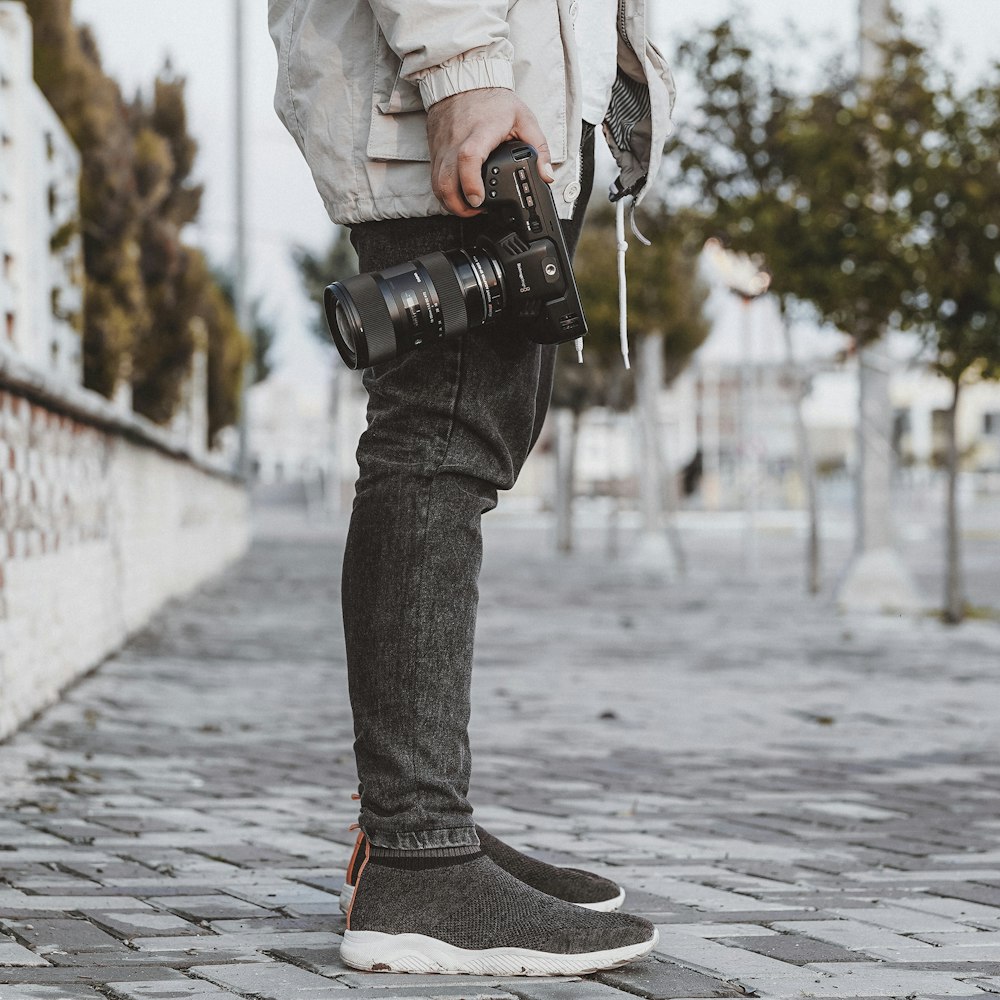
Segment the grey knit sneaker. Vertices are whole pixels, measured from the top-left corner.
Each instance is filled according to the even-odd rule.
[[[495,837],[477,825],[476,829],[483,853],[499,866],[523,883],[558,899],[598,911],[611,911],[619,909],[625,901],[625,891],[613,881],[579,869],[559,867],[531,858]],[[347,867],[345,882],[340,892],[340,908],[346,913],[352,897],[359,869],[364,859],[366,841],[363,832],[359,832],[353,853]]]
[[[368,971],[510,976],[576,976],[616,967],[647,955],[658,941],[657,931],[650,922],[630,915],[592,911],[557,899],[520,882],[482,853],[427,861],[401,857],[371,857],[368,848],[360,866],[340,955],[346,965]]]

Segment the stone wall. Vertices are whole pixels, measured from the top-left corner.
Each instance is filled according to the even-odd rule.
[[[248,542],[248,507],[243,484],[220,468],[177,447],[171,438],[144,419],[119,412],[95,393],[45,379],[12,357],[0,355],[0,739],[53,700],[68,683],[112,653],[168,599],[189,591],[242,554]]]

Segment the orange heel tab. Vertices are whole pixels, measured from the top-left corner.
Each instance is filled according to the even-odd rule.
[[[364,836],[364,832],[359,832],[355,844],[352,854],[347,865],[345,876],[345,882],[350,885],[350,875],[358,855]],[[351,828],[352,830],[356,829],[361,830],[357,824],[353,824]]]
[[[366,838],[365,843],[365,856],[360,867],[355,883],[354,890],[348,909],[346,917],[346,927],[350,931],[353,910],[357,897],[361,879],[370,858],[370,843]]]

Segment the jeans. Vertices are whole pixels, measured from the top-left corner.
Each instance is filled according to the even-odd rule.
[[[471,770],[468,731],[473,650],[482,549],[480,516],[496,507],[498,490],[510,490],[540,432],[551,394],[556,347],[535,344],[523,336],[524,322],[503,324],[503,317],[494,332],[471,331],[366,370],[362,376],[369,398],[366,427],[357,452],[360,471],[344,557],[342,599],[361,806],[360,825],[373,845],[400,850],[471,846],[479,843],[467,797]],[[429,252],[472,244],[483,227],[483,220],[439,217],[363,223],[351,228],[361,271],[378,270]],[[593,177],[593,129],[585,126],[582,189],[574,218],[562,227],[571,253],[576,246]]]

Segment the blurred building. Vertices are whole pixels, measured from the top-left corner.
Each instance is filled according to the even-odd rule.
[[[684,377],[694,378],[697,404],[698,445],[703,471],[700,496],[706,507],[741,505],[750,479],[762,503],[778,506],[797,505],[801,492],[795,410],[797,398],[802,394],[802,416],[813,460],[821,475],[846,475],[854,471],[857,450],[858,374],[850,339],[837,331],[822,330],[809,323],[794,323],[786,330],[775,301],[768,296],[748,306],[719,288],[708,301],[713,330]],[[889,386],[895,413],[894,444],[900,467],[933,469],[943,465],[951,387],[945,379],[932,373],[924,362],[917,337],[898,333],[888,336],[887,353],[893,365]],[[959,445],[964,470],[983,473],[1000,471],[1000,383],[978,382],[963,389],[957,420]]]
[[[332,423],[329,392],[312,384],[303,384],[279,372],[252,387],[248,394],[251,448],[256,481],[265,484],[314,480],[329,476],[332,471]]]
[[[83,282],[82,245],[78,230],[80,157],[67,132],[33,80],[31,22],[22,3],[0,0],[0,264],[0,342],[38,370],[77,384],[82,380],[80,324]]]

